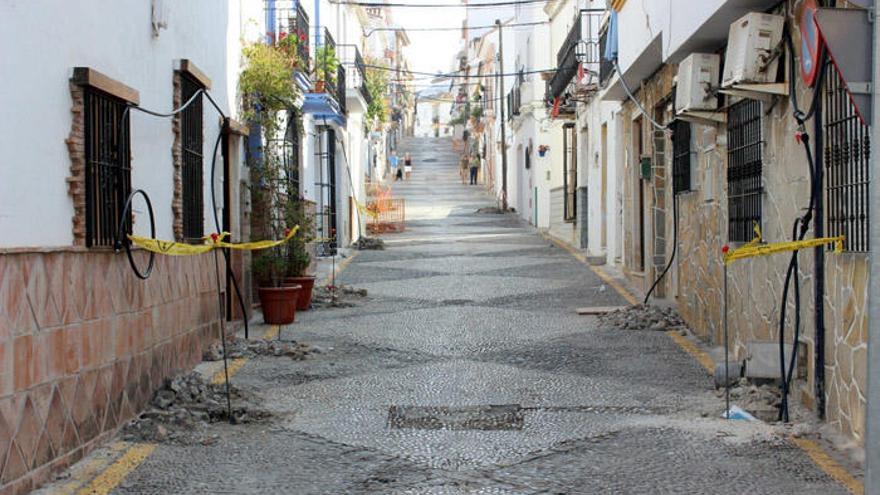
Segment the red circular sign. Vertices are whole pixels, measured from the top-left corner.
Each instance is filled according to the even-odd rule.
[[[808,86],[812,87],[816,80],[820,66],[820,53],[822,42],[818,27],[816,20],[816,14],[818,7],[815,0],[805,0],[802,6],[799,18],[799,25],[801,37],[801,47],[800,62],[801,74],[804,81]]]

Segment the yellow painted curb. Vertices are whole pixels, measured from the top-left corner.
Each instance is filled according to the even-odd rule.
[[[351,255],[347,258],[341,261],[337,264],[335,268],[335,272],[326,277],[323,281],[320,282],[320,285],[324,286],[328,285],[333,281],[334,277],[339,275],[353,260],[353,259],[359,255],[360,251],[353,251]]]
[[[125,452],[126,453],[95,478],[86,486],[78,491],[78,495],[105,495],[111,492],[115,488],[150,455],[156,448],[156,444],[135,444]]]
[[[263,340],[272,340],[277,339],[280,331],[280,325],[272,325],[263,335]]]
[[[818,443],[810,439],[790,437],[788,440],[807,454],[810,458],[820,469],[845,487],[852,493],[858,495],[864,495],[864,484],[858,480],[849,473],[846,469],[831,458],[822,448]]]
[[[687,353],[693,357],[708,373],[714,376],[715,368],[715,364],[712,358],[704,351],[700,349],[692,342],[682,335],[677,331],[673,330],[666,333],[673,339],[673,341],[677,344]]]
[[[241,369],[247,360],[244,358],[236,358],[228,363],[228,374],[230,378]],[[216,372],[215,372],[211,379],[211,383],[215,385],[225,384],[226,380],[226,373],[222,367]]]
[[[538,231],[538,234],[546,240],[563,249],[580,262],[584,264],[602,280],[613,288],[622,297],[631,305],[635,305],[641,303],[634,295],[615,279],[597,267],[590,264],[586,257],[572,247],[548,234]]]
[[[79,490],[116,460],[118,456],[128,449],[131,444],[127,442],[113,442],[108,448],[110,455],[106,457],[99,457],[88,460],[84,465],[71,467],[71,475],[69,480],[57,487],[52,488],[48,491],[53,495],[71,495],[76,494]]]

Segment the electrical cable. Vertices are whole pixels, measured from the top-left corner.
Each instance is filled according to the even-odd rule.
[[[365,67],[378,70],[382,70],[394,72],[399,72],[436,78],[462,78],[479,77],[484,76],[479,74],[461,74],[461,70],[445,73],[432,73],[408,70],[375,65],[365,64]],[[527,71],[520,71],[515,73],[491,74],[492,77],[513,77],[521,75],[548,73],[556,72],[560,70],[575,68],[578,66],[565,66],[542,69],[541,70],[531,69]]]
[[[524,5],[533,4],[545,3],[549,0],[510,0],[469,4],[452,3],[448,4],[438,3],[411,3],[391,2],[385,3],[379,2],[357,1],[345,0],[341,1],[337,0],[331,0],[330,3],[336,5],[350,5],[368,7],[402,7],[425,8],[455,8],[462,9],[481,8]]]
[[[613,65],[616,72],[618,73],[619,79],[625,92],[630,100],[635,104],[642,115],[658,130],[668,130],[668,126],[662,125],[655,121],[642,105],[635,97],[629,86],[627,84],[622,72],[619,67],[616,56],[613,60]]]
[[[794,251],[789,262],[783,287],[778,330],[781,382],[781,399],[779,408],[778,419],[787,423],[790,419],[788,397],[797,359],[801,327],[801,308],[798,251]],[[804,123],[816,115],[826,72],[827,52],[823,46],[819,59],[820,73],[813,90],[813,98],[806,113],[800,109],[797,96],[794,47],[790,32],[786,31],[783,36],[789,53],[789,92],[791,96],[792,113],[798,124],[798,137],[805,149],[810,178],[810,197],[806,212],[794,221],[792,236],[793,240],[803,240],[809,230],[820,193],[817,188],[823,170],[817,164],[810,145],[810,135],[805,131]],[[785,328],[789,287],[794,284],[794,310],[795,314],[792,355],[786,367],[785,344]],[[818,121],[817,126],[822,124]]]
[[[664,270],[656,279],[647,293],[643,301],[643,304],[647,304],[653,292],[670,269],[675,259],[677,251],[677,245],[678,225],[679,221],[678,214],[678,194],[673,194],[673,250],[670,258]]]
[[[150,230],[151,237],[155,239],[157,234],[156,231],[154,211],[149,197],[145,191],[141,189],[137,189],[129,194],[121,214],[119,223],[115,237],[114,248],[116,252],[123,248],[126,252],[132,270],[139,279],[144,280],[148,279],[151,275],[155,259],[155,253],[150,252],[148,265],[145,271],[141,272],[134,260],[130,242],[125,242],[127,239],[123,236],[126,229],[126,221],[131,213],[133,199],[136,195],[140,195],[144,198],[149,216]]]
[[[365,34],[366,38],[377,32],[395,32],[399,31],[410,32],[433,32],[454,31],[498,28],[495,23],[490,25],[468,26],[445,27],[423,28],[375,28],[368,30]],[[542,25],[548,25],[550,21],[537,21],[535,22],[513,23],[503,25],[504,28],[509,28],[524,27]]]

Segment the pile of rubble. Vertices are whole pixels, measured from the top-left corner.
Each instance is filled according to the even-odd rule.
[[[685,323],[673,308],[662,308],[650,305],[639,304],[598,316],[600,324],[606,327],[615,327],[621,329],[663,331],[684,327]]]
[[[227,408],[226,385],[209,383],[198,373],[192,372],[166,380],[164,386],[155,393],[150,403],[150,408],[131,421],[122,429],[123,440],[141,442],[170,442],[184,444],[200,443],[206,445],[214,442],[219,437],[210,434],[208,428],[211,423],[226,422],[237,424],[265,421],[272,415],[266,411],[253,407],[255,398],[230,385],[230,397],[233,406],[231,419]]]
[[[320,287],[316,286],[313,292],[312,305],[313,308],[345,308],[357,306],[355,300],[366,298],[368,293],[366,289],[359,289],[343,285],[335,286],[329,285]]]
[[[312,349],[304,344],[289,340],[273,340],[257,339],[251,340],[235,337],[227,340],[226,347],[230,359],[245,357],[250,358],[258,356],[272,356],[277,357],[286,356],[296,360],[304,360],[312,353]],[[221,342],[215,342],[204,352],[203,361],[218,361],[223,359],[223,346]]]
[[[778,386],[774,384],[765,384],[757,385],[742,377],[737,383],[731,386],[730,391],[731,402],[761,420],[770,423],[777,421],[779,408],[781,400],[781,393]],[[718,397],[724,397],[725,389],[722,387],[715,392]],[[789,400],[790,406],[794,401],[790,396]]]
[[[361,236],[358,240],[353,246],[355,249],[363,251],[366,250],[384,250],[385,248],[384,242],[382,239],[364,236]]]

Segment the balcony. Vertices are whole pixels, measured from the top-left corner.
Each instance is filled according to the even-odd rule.
[[[314,68],[315,87],[312,93],[306,93],[302,112],[313,115],[316,120],[321,120],[325,123],[333,123],[341,127],[346,126],[346,115],[347,111],[345,94],[346,84],[346,71],[340,61],[336,43],[329,31],[325,27],[321,45],[316,50]]]
[[[366,68],[365,63],[357,46],[353,45],[340,45],[341,63],[347,70],[346,76],[347,80],[345,85],[346,93],[349,102],[361,108],[351,108],[356,111],[366,112],[366,107],[370,104],[371,99],[366,82]]]
[[[311,86],[310,75],[309,17],[298,0],[266,0],[265,4],[266,20],[266,42],[275,44],[289,36],[295,36],[297,40],[298,65],[295,71],[295,76],[302,89],[306,89]]]
[[[601,61],[600,38],[600,29],[605,13],[605,9],[582,9],[580,13],[562,45],[557,53],[557,69],[548,84],[547,100],[551,104],[558,98],[573,96],[575,92],[593,91],[597,90]],[[576,87],[571,88],[573,80]]]

